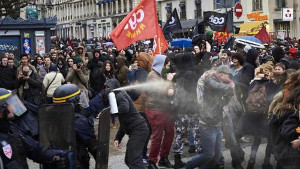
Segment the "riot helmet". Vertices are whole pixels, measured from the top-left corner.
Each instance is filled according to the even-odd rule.
[[[27,111],[26,107],[24,105],[17,95],[12,92],[9,90],[2,88],[0,88],[0,112],[2,113],[5,118],[7,118],[9,113],[12,113],[13,115],[20,116]]]
[[[77,85],[73,84],[65,84],[63,85],[62,85],[55,90],[53,94],[53,103],[72,103],[75,105],[79,104],[83,107],[88,107],[88,103],[87,98],[85,94]]]

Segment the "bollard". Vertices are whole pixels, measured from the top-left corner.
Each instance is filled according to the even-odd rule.
[[[107,108],[103,109],[101,113],[100,114],[99,118],[98,137],[97,158],[96,161],[96,169],[108,169],[109,148],[110,129],[110,107]]]

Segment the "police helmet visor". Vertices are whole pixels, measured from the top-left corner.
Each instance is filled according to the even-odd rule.
[[[9,110],[13,112],[13,114],[17,116],[21,116],[23,114],[27,111],[26,107],[24,105],[17,95],[13,94],[12,95],[8,97],[8,98],[4,100],[5,103],[3,104],[6,104]]]

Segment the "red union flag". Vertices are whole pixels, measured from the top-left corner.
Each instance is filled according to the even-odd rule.
[[[153,51],[153,56],[158,55],[156,54],[161,54],[168,48],[168,44],[164,36],[161,28],[158,23],[157,21],[156,24],[156,25],[158,33],[156,37],[154,38]],[[157,45],[160,44],[160,46]]]
[[[155,37],[156,33],[157,14],[156,13],[156,4],[155,0],[142,0],[121,22],[111,33],[110,36],[114,42],[115,45],[118,51],[124,48],[125,48],[134,42],[141,40],[147,39],[151,39]]]

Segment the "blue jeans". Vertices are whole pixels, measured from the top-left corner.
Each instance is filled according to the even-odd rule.
[[[186,165],[186,169],[193,169],[197,167],[199,167],[202,169],[214,168],[221,160],[222,154],[222,142],[223,134],[220,126],[214,126],[200,125],[199,128],[200,135],[201,139],[202,151],[199,155],[197,155],[191,159],[193,160],[188,161]]]

